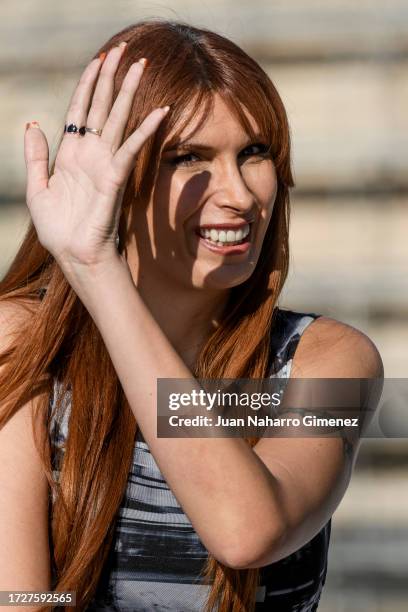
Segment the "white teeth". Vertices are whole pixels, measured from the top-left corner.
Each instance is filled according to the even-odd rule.
[[[240,242],[249,235],[250,229],[249,224],[246,224],[244,227],[237,230],[236,231],[231,229],[227,230],[218,230],[214,228],[211,229],[207,228],[200,230],[200,235],[205,238],[218,245],[221,246],[225,244],[235,244]]]

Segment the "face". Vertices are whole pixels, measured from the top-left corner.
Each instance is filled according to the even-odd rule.
[[[244,282],[252,274],[259,257],[263,240],[270,220],[277,191],[277,181],[274,165],[268,152],[268,144],[259,137],[252,141],[217,93],[213,111],[197,132],[182,146],[165,147],[172,137],[171,133],[164,146],[157,179],[151,200],[146,207],[136,206],[133,213],[139,264],[139,275],[159,275],[165,282],[180,283],[185,287],[216,289],[227,289]],[[180,136],[181,141],[191,132],[193,125],[189,124]],[[246,113],[255,132],[257,128],[254,118]]]

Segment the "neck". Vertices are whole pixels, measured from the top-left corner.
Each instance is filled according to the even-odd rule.
[[[146,275],[140,272],[136,276],[131,269],[132,276],[140,294],[153,316],[171,343],[188,367],[192,368],[201,347],[218,325],[229,294],[229,290],[212,290],[176,285],[167,279],[152,274]]]

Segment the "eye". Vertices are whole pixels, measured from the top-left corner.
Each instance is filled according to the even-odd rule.
[[[195,154],[191,153],[187,153],[182,155],[175,157],[170,160],[170,163],[175,166],[187,166],[192,165],[195,161],[199,159]],[[196,159],[191,159],[194,158]]]
[[[270,151],[271,147],[264,143],[254,143],[245,148],[240,154],[240,156],[248,157],[255,156],[265,158],[270,156]]]

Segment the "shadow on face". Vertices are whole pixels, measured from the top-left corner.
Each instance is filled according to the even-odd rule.
[[[166,149],[166,143],[171,141],[172,133],[165,141],[158,174],[150,200],[144,205],[138,202],[133,206],[129,232],[128,260],[136,285],[140,287],[159,284],[165,297],[167,287],[170,295],[178,286],[182,291],[204,289],[211,294],[223,292],[246,281],[255,269],[261,250],[262,244],[272,213],[277,191],[277,178],[268,143],[259,135],[252,140],[219,95],[214,93],[214,108],[193,137],[183,142],[196,123],[187,125],[180,136],[180,143]],[[258,127],[253,117],[244,109],[254,131],[258,133]]]

